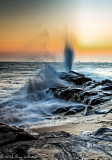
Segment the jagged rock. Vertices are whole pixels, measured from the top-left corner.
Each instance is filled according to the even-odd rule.
[[[90,81],[92,81],[92,79],[86,77],[82,74],[72,71],[67,74],[68,73],[62,73],[60,76],[60,78],[65,80],[68,81],[72,82],[77,85],[82,85],[87,82]]]
[[[96,110],[95,113],[98,114],[106,114],[110,112],[112,112],[112,107],[111,109],[101,110]]]
[[[110,86],[103,86],[101,89],[105,91],[111,91],[112,89],[112,85],[108,85]]]
[[[112,91],[111,93],[109,92],[104,92],[104,95],[107,96],[111,96],[112,98]]]
[[[81,77],[84,76],[84,75],[77,72],[71,71],[69,73],[63,72],[60,73],[60,78],[63,79],[68,80],[68,81],[72,79],[73,78]]]
[[[68,73],[60,73],[60,78],[66,81],[74,83],[71,87],[58,87],[50,88],[47,92],[53,93],[56,98],[65,99],[63,100],[79,103],[89,105],[93,106],[93,107],[107,102],[111,100],[112,98],[112,91],[111,93],[112,87],[112,81],[110,80],[106,80],[99,82],[93,81],[89,78],[88,78],[81,74],[76,72],[71,71]],[[64,112],[71,113],[66,111],[69,111],[69,108],[61,108],[55,112],[60,113],[66,113]],[[88,114],[87,115],[95,113],[95,110],[93,111],[88,108],[87,107],[87,112],[84,114]],[[79,86],[80,84],[80,88]]]
[[[84,90],[80,88],[68,88],[62,87],[58,87],[56,88],[50,88],[50,89],[54,94],[54,96],[58,97],[56,98],[64,99],[68,101],[68,100],[76,102],[74,101],[78,101],[78,99],[80,96],[79,97],[80,93]]]
[[[56,114],[63,113],[67,111],[72,107],[70,105],[69,107],[59,108],[55,111],[52,113]]]
[[[70,135],[69,133],[61,131],[59,132],[47,132],[41,133],[37,136],[35,140],[24,141],[20,139],[19,141],[11,143],[9,143],[5,145],[0,147],[0,155],[3,159],[4,160],[8,157],[7,159],[9,160],[14,159],[18,160],[22,159],[33,160],[35,159],[40,160],[44,159],[53,160],[78,160],[85,159],[83,160],[92,159],[98,159],[107,160],[105,159],[111,160],[112,158],[112,129],[106,128],[99,128],[98,130],[92,133],[86,134],[84,133],[79,136],[74,135]],[[12,133],[12,128],[4,125],[4,128],[9,128]],[[6,134],[8,133],[0,131],[2,135],[3,133],[6,138]],[[16,135],[19,131],[16,127]],[[3,142],[4,137],[0,137]],[[7,137],[6,140],[7,142]]]
[[[100,84],[102,85],[106,85],[104,84],[108,85],[112,85],[112,80],[104,79],[106,80],[101,81]]]
[[[92,115],[94,112],[93,107],[94,109],[94,107],[90,105],[86,107],[86,108],[82,114],[86,116]]]
[[[77,113],[84,110],[85,109],[85,105],[81,104],[75,104],[74,106],[70,106],[62,108],[58,108],[57,110],[53,112],[54,114],[65,113],[64,115],[73,114]]]
[[[95,81],[89,81],[85,83],[81,86],[85,89],[88,90],[89,90],[93,89],[98,86],[99,83]]]
[[[76,111],[74,110],[70,110],[68,111],[63,115],[72,115],[76,114]]]
[[[63,99],[69,100],[71,98],[75,98],[75,94],[74,90],[68,89],[66,90],[65,90],[60,93],[60,97],[65,98]]]
[[[103,103],[110,100],[110,98],[106,97],[100,97],[102,98],[97,98],[92,100],[90,104],[93,105],[95,105]]]
[[[71,99],[69,98],[74,98],[75,100],[75,95],[76,95],[82,91],[83,90],[77,88],[75,89],[70,89],[64,90],[64,91],[60,93],[60,97],[65,98],[67,100]]]
[[[85,109],[85,105],[81,104],[78,104],[73,106],[68,110],[73,111],[79,112],[84,110]]]
[[[90,91],[85,91],[80,94],[82,95],[80,95],[83,100],[86,96],[86,98],[92,96],[97,95],[99,93],[97,91],[93,91],[89,90]]]
[[[94,105],[92,106],[104,103],[108,101],[110,101],[111,98],[109,97],[111,96],[107,97],[104,95],[97,95],[95,96],[91,96],[84,100],[84,103],[90,105]]]
[[[23,157],[27,156],[28,153],[27,152],[30,147],[31,146],[24,144],[26,145],[18,146],[15,150],[15,154],[19,155],[17,156],[19,157]]]
[[[81,76],[83,77],[77,77],[79,78],[72,79],[72,82],[76,84],[77,85],[82,85],[87,82],[90,81],[92,81],[92,79],[85,77]]]
[[[94,133],[95,136],[103,135],[105,132],[111,132],[111,137],[112,135],[112,129],[107,128],[103,127],[101,128],[100,128],[95,132]]]
[[[20,141],[27,141],[34,140],[37,139],[33,136],[29,134],[22,129],[15,127],[11,127],[5,124],[0,124],[0,146],[3,146],[13,143]]]
[[[68,72],[71,73],[73,75],[83,76],[85,75],[80,73],[73,71]]]

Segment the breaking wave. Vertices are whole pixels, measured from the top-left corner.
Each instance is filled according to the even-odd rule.
[[[12,97],[4,100],[0,103],[0,109],[1,107],[0,114],[0,121],[4,123],[7,123],[12,125],[16,125],[34,124],[40,123],[47,120],[47,116],[51,116],[53,111],[60,107],[64,107],[67,105],[71,105],[71,103],[69,102],[64,103],[66,102],[64,100],[60,100],[54,97],[52,93],[47,90],[51,87],[57,87],[61,86],[62,87],[70,86],[72,85],[59,78],[61,73],[57,72],[52,66],[48,65],[47,65],[40,70],[32,77],[25,82],[25,85],[12,95]]]

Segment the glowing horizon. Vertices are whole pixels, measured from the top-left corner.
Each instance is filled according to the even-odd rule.
[[[31,57],[39,57],[45,55],[53,56],[60,60],[63,56],[64,45],[65,41],[66,27],[68,34],[68,38],[72,45],[75,51],[76,55],[76,61],[103,61],[112,62],[112,17],[112,12],[111,8],[112,2],[111,0],[68,0],[70,1],[60,0],[55,1],[49,0],[44,1],[38,0],[37,1],[31,0],[9,0],[0,0],[0,19],[1,17],[0,26],[0,61],[11,60],[15,59],[17,61],[19,56],[21,62],[23,56],[30,61]]]

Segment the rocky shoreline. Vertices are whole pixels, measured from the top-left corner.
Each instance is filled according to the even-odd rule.
[[[33,134],[34,133],[31,134],[27,132],[23,129],[15,127],[11,127],[5,124],[0,124],[0,159],[3,160],[7,159],[9,160],[14,159],[18,160],[20,159],[35,160],[33,159],[40,160],[70,160],[98,160],[102,159],[103,160],[111,160],[112,158],[112,129],[106,128],[104,127],[97,130],[93,132],[86,132],[79,135],[72,135],[68,133],[63,131],[55,132],[46,132],[38,134],[39,133]]]
[[[89,160],[112,160],[112,120],[111,116],[112,108],[112,80],[105,80],[100,82],[92,81],[92,79],[88,78],[81,74],[72,71],[68,73],[60,73],[60,78],[72,84],[70,87],[56,86],[48,89],[46,92],[48,94],[52,93],[55,97],[59,99],[63,99],[68,102],[68,101],[73,102],[74,105],[70,106],[66,106],[66,104],[64,108],[59,107],[59,108],[53,111],[53,115],[57,115],[65,117],[68,116],[76,116],[78,120],[71,124],[66,124],[65,126],[58,128],[53,127],[49,128],[43,128],[39,129],[38,126],[34,129],[29,128],[29,131],[25,128],[10,126],[6,124],[0,123],[0,159],[3,160],[7,159],[9,160],[14,159],[18,160],[20,159],[35,160],[33,159],[40,160]],[[75,133],[76,127],[82,128],[82,132],[78,132],[77,136]],[[92,121],[94,123],[83,123],[88,121]],[[102,117],[97,115],[105,115]],[[94,119],[90,117],[94,116]],[[103,125],[99,125],[100,122]],[[81,121],[81,116],[83,117]],[[107,104],[110,102],[110,105]],[[70,128],[72,132],[70,132]],[[80,116],[77,115],[80,114]],[[94,126],[97,125],[97,127]],[[92,128],[92,130],[89,129]]]
[[[77,73],[77,72],[72,71],[68,73],[64,73],[64,72],[60,74],[60,78],[68,82],[74,84],[70,87],[63,87],[61,86],[53,87],[47,90],[47,93],[51,92],[55,95],[54,96],[60,99],[65,99],[63,100],[74,102],[79,104],[75,104],[72,106],[68,106],[64,108],[59,108],[55,111],[52,113],[57,114],[64,113],[64,115],[71,115],[84,110],[85,108],[86,110],[86,111],[85,115],[98,114],[104,114],[108,113],[112,111],[112,107],[109,109],[104,111],[100,110],[98,110],[98,107],[102,104],[104,104],[110,101],[112,101],[112,81],[107,79],[100,82],[92,81],[92,79],[86,77],[82,74]]]

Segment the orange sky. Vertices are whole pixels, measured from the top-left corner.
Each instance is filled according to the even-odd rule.
[[[63,53],[65,42],[66,32],[68,37],[68,40],[74,48],[76,56],[76,61],[107,61],[112,62],[112,12],[111,8],[112,2],[109,0],[98,0],[100,1],[94,0],[69,0],[68,2],[63,0],[51,1],[52,0],[40,1],[23,0],[18,1],[10,0],[10,4],[8,0],[0,1],[0,19],[1,17],[0,26],[0,60],[18,60],[18,56],[23,57],[23,56],[29,58],[33,56],[37,56],[43,54],[48,54],[53,55],[59,60],[63,57]]]

